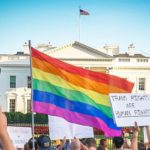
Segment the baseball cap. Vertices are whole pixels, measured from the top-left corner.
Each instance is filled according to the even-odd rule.
[[[38,139],[37,142],[38,140],[39,150],[50,150],[51,148],[51,144],[50,137],[46,135],[41,135],[41,137],[40,135]]]

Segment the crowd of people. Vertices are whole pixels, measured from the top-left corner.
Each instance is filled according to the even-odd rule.
[[[80,140],[77,138],[75,138],[70,142],[64,138],[61,143],[56,147],[55,148],[57,150],[96,150],[108,150],[107,140],[105,139],[101,139],[98,147],[96,146],[96,142],[94,138],[84,139]],[[138,132],[139,130],[137,125],[135,122],[135,125],[133,129],[133,137],[131,141],[131,144],[127,146],[123,137],[114,137],[113,140],[113,150],[145,150],[149,150],[150,148],[148,147],[146,149],[145,145],[143,148],[138,142]],[[46,135],[42,135],[37,138],[31,138],[24,146],[24,150],[53,150],[54,148],[51,144],[51,141],[49,136]],[[7,131],[7,120],[5,115],[0,109],[0,144],[3,150],[15,150],[15,149]],[[147,128],[148,141],[150,142],[150,126],[149,128],[147,125],[146,130]],[[149,147],[150,143],[149,142],[148,145]]]

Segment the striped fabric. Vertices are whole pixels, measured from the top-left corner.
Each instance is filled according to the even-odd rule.
[[[80,9],[80,15],[90,15],[89,12],[82,9]]]
[[[103,131],[105,136],[119,136],[121,133],[121,129],[116,126],[113,120],[111,107],[110,105],[108,93],[127,93],[131,92],[133,87],[133,83],[127,81],[127,80],[114,76],[102,73],[99,73],[83,69],[66,63],[59,60],[46,55],[33,48],[32,49],[32,76],[33,104],[32,111],[49,115],[62,117],[63,118],[70,122],[83,125],[88,126],[94,127]]]

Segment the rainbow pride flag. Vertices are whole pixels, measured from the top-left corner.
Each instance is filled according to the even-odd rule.
[[[119,136],[121,133],[121,129],[116,126],[113,119],[111,107],[109,100],[109,93],[127,93],[131,92],[133,87],[133,83],[129,82],[126,80],[115,76],[102,73],[99,73],[91,71],[71,65],[49,56],[44,54],[33,48],[31,48],[32,52],[32,80],[33,104],[32,111],[35,112],[46,114],[53,116],[58,116],[63,118],[70,122],[83,125],[88,126],[94,127],[103,131],[105,136]]]

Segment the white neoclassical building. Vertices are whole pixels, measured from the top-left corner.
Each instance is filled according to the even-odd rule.
[[[126,53],[120,53],[119,47],[111,45],[106,45],[102,48],[98,49],[93,48],[76,41],[73,43],[59,47],[54,47],[49,44],[42,44],[37,46],[37,49],[48,55],[52,56],[68,63],[88,69],[99,72],[103,72],[111,74],[125,78],[135,83],[132,93],[150,93],[150,57],[146,56],[137,53],[135,48],[133,44],[130,44]],[[30,98],[31,90],[31,84],[29,50],[28,45],[26,42],[23,47],[22,52],[18,52],[13,55],[0,54],[0,85],[1,83],[0,90],[0,104],[4,111],[19,111],[25,113],[30,111],[30,104],[31,96]]]

